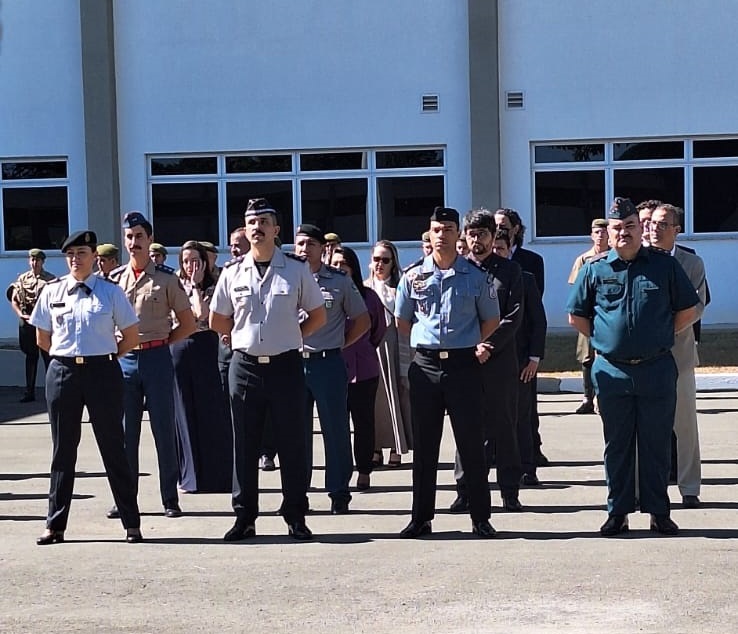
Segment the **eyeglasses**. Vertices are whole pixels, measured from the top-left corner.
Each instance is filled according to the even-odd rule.
[[[378,263],[380,262],[386,265],[391,263],[392,259],[389,257],[372,256],[372,260],[373,262]]]
[[[475,240],[485,239],[491,236],[491,232],[487,229],[474,229],[466,231],[466,237],[470,239],[477,239]]]
[[[649,227],[652,228],[657,228],[661,230],[665,230],[676,225],[672,224],[662,221],[649,221]]]

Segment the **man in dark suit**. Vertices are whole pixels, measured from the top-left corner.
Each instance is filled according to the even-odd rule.
[[[516,423],[518,369],[515,336],[522,319],[522,301],[523,297],[522,272],[519,265],[493,253],[493,241],[496,227],[494,216],[489,210],[471,210],[464,219],[464,230],[469,250],[468,258],[488,273],[488,281],[493,284],[498,298],[500,314],[500,324],[490,337],[477,346],[477,358],[482,364],[484,403],[484,425],[488,468],[491,463],[491,451],[496,453],[497,482],[501,492],[503,508],[513,512],[522,510],[518,495],[521,475],[520,459],[517,441]],[[451,512],[466,512],[469,505],[463,473],[463,468],[457,452],[455,468],[458,496],[450,508]]]
[[[544,259],[538,254],[523,247],[525,228],[517,211],[509,208],[500,208],[495,211],[495,219],[498,229],[504,229],[509,232],[511,241],[511,251],[509,259],[518,263],[524,271],[531,273],[534,277],[542,298],[544,293],[545,285]],[[539,419],[537,407],[537,379],[533,378],[532,387],[535,396],[531,410],[531,423],[534,435],[534,444],[536,459],[538,466],[547,466],[550,462],[541,450],[542,442],[539,431]]]

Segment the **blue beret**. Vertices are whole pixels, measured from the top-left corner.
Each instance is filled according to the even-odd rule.
[[[633,215],[638,215],[638,212],[635,206],[629,198],[616,197],[613,202],[608,213],[608,219],[622,220]]]
[[[245,217],[254,216],[270,213],[276,215],[276,212],[266,198],[262,198],[249,199],[244,215]]]
[[[136,211],[132,211],[125,214],[123,218],[123,228],[131,228],[145,224],[149,224],[146,218],[140,212]]]

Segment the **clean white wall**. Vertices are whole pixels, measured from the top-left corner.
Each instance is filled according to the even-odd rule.
[[[466,2],[442,0],[376,0],[370,3],[339,0],[275,0],[271,2],[218,0],[200,3],[168,0],[124,0],[115,3],[115,27],[122,210],[147,207],[145,154],[160,152],[200,152],[446,144],[448,169],[447,194],[449,204],[465,208],[470,200],[469,159],[468,49]],[[440,113],[421,114],[421,94],[436,93],[440,96]]]
[[[526,225],[532,226],[532,180],[529,148],[532,141],[623,138],[738,133],[736,103],[738,80],[738,43],[733,32],[738,19],[738,4],[733,0],[698,0],[678,2],[671,0],[624,0],[614,3],[609,0],[525,0],[499,0],[499,26],[502,172],[503,204],[519,209]],[[705,313],[705,323],[736,323],[738,311],[738,298],[731,288],[732,277],[721,272],[735,270],[738,260],[735,238],[689,241],[705,261],[714,300]],[[573,259],[590,245],[585,237],[579,242],[531,245],[546,258],[546,305],[550,326],[565,326],[566,281]],[[512,89],[525,91],[525,110],[512,112],[504,109],[504,92]]]
[[[34,0],[30,2],[6,0],[0,3],[0,87],[0,158],[68,157],[70,231],[87,225],[81,65],[79,1],[75,0]],[[0,278],[3,294],[7,285],[28,268],[26,252],[19,254],[0,255]],[[17,338],[16,317],[3,297],[0,313],[0,339]],[[56,273],[67,272],[63,258],[49,254],[47,268]]]

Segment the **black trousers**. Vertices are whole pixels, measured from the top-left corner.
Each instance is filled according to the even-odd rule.
[[[53,444],[47,528],[58,532],[66,529],[73,490],[77,452],[81,434],[81,419],[84,405],[88,410],[91,424],[116,505],[120,512],[122,524],[126,528],[139,528],[140,518],[136,497],[136,485],[124,450],[123,413],[123,380],[120,366],[116,360],[97,359],[85,364],[76,364],[74,358],[68,359],[52,358],[46,377],[46,396]]]
[[[481,365],[483,404],[481,417],[483,422],[484,432],[486,465],[490,466],[494,456],[496,467],[497,484],[503,496],[517,495],[522,471],[517,429],[518,373],[517,353],[513,344],[502,350],[500,354]],[[455,472],[458,493],[463,496],[467,495],[466,479],[464,475],[463,463],[457,450]]]
[[[268,415],[274,427],[283,491],[282,516],[288,524],[303,520],[308,507],[304,409],[305,395],[305,381],[302,360],[296,349],[270,358],[268,363],[259,363],[257,358],[236,350],[231,361],[229,377],[234,444],[234,463],[232,504],[238,520],[247,524],[253,523],[258,515],[258,463],[264,425]]]
[[[537,467],[537,451],[535,445],[532,423],[531,411],[533,403],[536,397],[534,380],[526,383],[518,379],[518,424],[517,428],[518,436],[518,444],[520,452],[521,469],[524,474],[536,475]]]
[[[375,403],[379,377],[369,379],[348,384],[348,409],[354,426],[353,449],[355,462],[358,473],[363,474],[369,474],[373,471],[372,459],[374,451],[375,435]]]
[[[412,518],[418,522],[430,521],[434,516],[439,454],[445,412],[448,411],[458,451],[464,467],[472,521],[487,521],[490,516],[490,497],[483,445],[484,441],[483,425],[480,415],[482,408],[482,372],[473,348],[448,351],[449,357],[443,360],[435,353],[418,350],[409,369],[410,394],[414,443],[413,472],[413,497]]]
[[[36,328],[28,323],[24,321],[19,324],[19,346],[25,357],[25,365],[26,395],[34,395],[36,380],[39,354],[43,361],[45,370],[48,370],[49,362],[50,361],[48,353],[37,346],[36,339]]]

